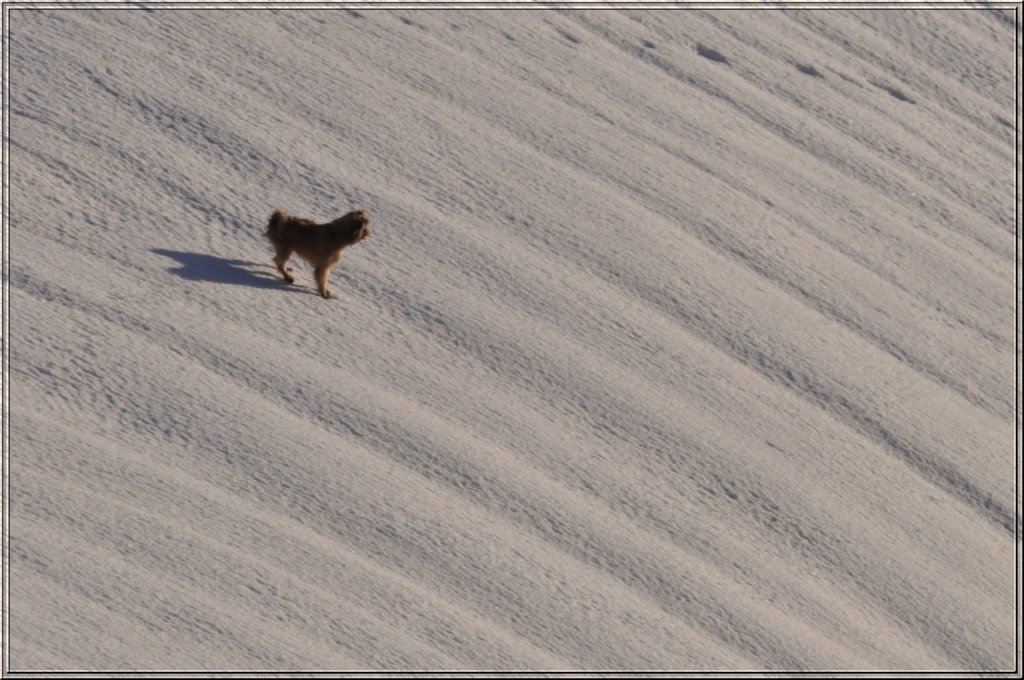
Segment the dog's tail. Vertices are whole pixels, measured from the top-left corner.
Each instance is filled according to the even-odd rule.
[[[279,232],[283,222],[288,215],[282,210],[278,208],[274,210],[269,220],[266,232],[266,237],[273,239]]]

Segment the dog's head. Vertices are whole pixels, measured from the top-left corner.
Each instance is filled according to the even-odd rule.
[[[356,210],[346,215],[345,218],[350,225],[353,242],[357,242],[365,238],[369,235],[370,231],[368,226],[370,221],[368,217],[362,210]]]

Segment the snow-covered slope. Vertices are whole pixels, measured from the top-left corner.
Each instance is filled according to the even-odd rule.
[[[1015,473],[1015,73],[1018,10],[819,11],[55,10],[9,11],[10,257],[9,670],[78,669],[1014,669],[1018,513]],[[352,248],[330,278],[337,300],[319,299],[305,263],[292,287],[277,279],[262,231],[274,206],[326,221],[358,206],[371,214],[371,237]]]

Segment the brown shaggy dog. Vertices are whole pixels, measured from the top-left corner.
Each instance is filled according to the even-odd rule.
[[[293,251],[313,266],[318,291],[325,298],[333,297],[327,286],[327,279],[331,268],[338,263],[345,248],[369,236],[369,219],[362,210],[353,211],[329,223],[317,224],[311,220],[295,217],[277,208],[270,217],[266,234],[276,250],[274,261],[284,278],[290,283],[294,282],[290,267],[285,266]]]

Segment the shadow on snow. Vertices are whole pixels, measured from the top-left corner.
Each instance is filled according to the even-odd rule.
[[[174,260],[178,266],[168,269],[171,273],[191,281],[201,281],[224,284],[241,285],[262,288],[286,289],[293,288],[276,273],[265,272],[254,269],[265,265],[234,259],[229,259],[202,253],[178,251],[163,249],[152,249],[151,252]]]

